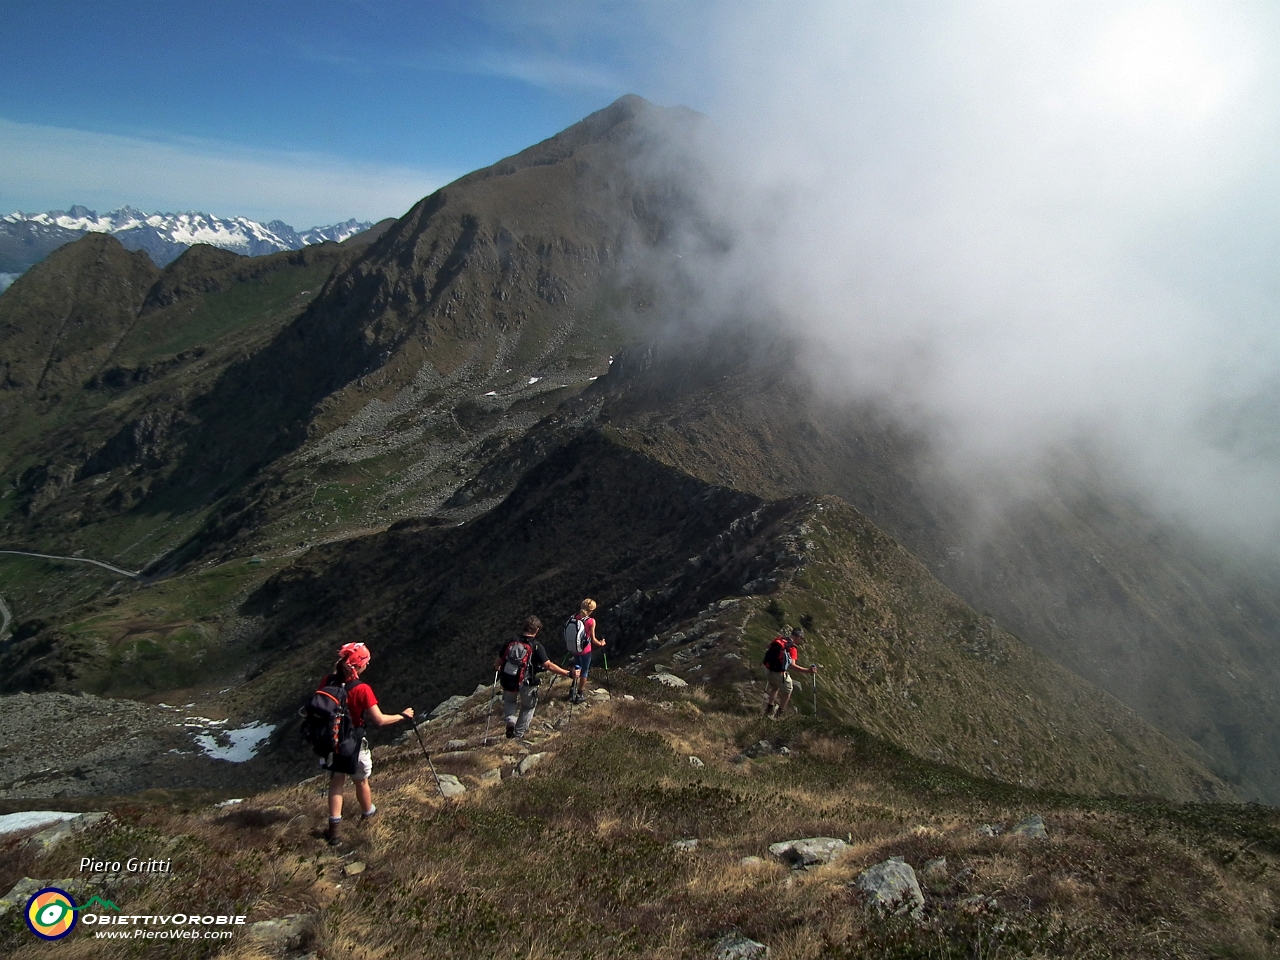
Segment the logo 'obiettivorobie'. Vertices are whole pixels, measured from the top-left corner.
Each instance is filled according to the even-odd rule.
[[[26,921],[29,928],[36,936],[46,940],[58,940],[68,935],[76,925],[77,917],[77,908],[74,901],[67,892],[57,888],[43,888],[35,893],[29,900],[26,911]]]
[[[113,902],[94,896],[82,906],[77,906],[72,898],[66,891],[53,887],[40,889],[28,901],[26,916],[28,926],[35,935],[45,940],[56,940],[67,936],[76,925],[78,913],[97,905],[106,910],[120,911]]]

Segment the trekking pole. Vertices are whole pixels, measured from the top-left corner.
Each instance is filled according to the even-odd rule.
[[[486,748],[488,744],[490,724],[492,717],[493,707],[496,700],[496,689],[498,677],[498,670],[495,670],[494,678],[492,686],[490,703],[487,711],[485,732],[483,744]]]
[[[418,725],[410,718],[405,718],[408,719],[422,749],[429,765],[442,799],[447,800],[448,799],[444,792],[438,775],[435,769],[434,764],[418,730]]]
[[[812,662],[810,666],[813,671],[811,675],[812,679],[814,714],[816,719],[818,712],[816,690],[816,672],[817,664]]]

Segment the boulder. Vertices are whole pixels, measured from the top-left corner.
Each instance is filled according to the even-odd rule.
[[[97,826],[104,826],[109,817],[109,813],[101,812],[82,814],[73,818],[62,821],[44,829],[26,839],[23,844],[25,849],[35,852],[38,856],[42,856],[69,838]]]
[[[467,746],[467,742],[465,740],[455,739],[450,739],[444,746],[444,750],[447,752],[463,751]]]
[[[487,785],[501,781],[502,772],[500,767],[495,767],[481,774],[479,777],[480,782]]]
[[[767,848],[770,855],[796,869],[803,869],[832,862],[840,857],[848,849],[844,840],[828,837],[817,837],[774,843]]]
[[[771,743],[767,740],[761,740],[744,749],[743,753],[750,758],[755,758],[774,753],[775,749]]]
[[[697,756],[689,756],[688,759],[690,765],[696,768],[703,768],[705,765],[703,761]]]
[[[466,793],[466,787],[461,783],[456,775],[450,774],[439,774],[438,778],[441,793],[448,799]]]
[[[1010,835],[1035,839],[1048,839],[1048,834],[1043,820],[1039,815],[1033,814],[1017,824],[1009,831]]]
[[[698,841],[695,837],[690,839],[684,839],[675,841],[670,844],[670,848],[679,852],[692,852],[696,850],[698,846]]]
[[[546,753],[533,753],[522,758],[516,768],[516,772],[522,776],[526,775],[549,754]]]
[[[658,682],[670,687],[677,688],[683,688],[688,686],[687,682],[672,673],[657,673],[649,675],[648,679]]]
[[[733,933],[722,938],[713,949],[712,960],[766,960],[770,955],[770,947],[737,933]]]
[[[260,921],[249,925],[248,931],[250,938],[260,942],[288,944],[300,941],[311,920],[311,916],[306,914],[290,914],[283,917]]]
[[[894,858],[871,867],[859,874],[852,884],[866,895],[869,905],[890,914],[918,917],[924,906],[924,897],[914,871],[910,865],[899,859]]]
[[[590,692],[588,696],[591,698],[601,702],[609,700],[611,697],[609,691],[603,688],[597,687]]]
[[[343,869],[344,875],[349,876],[355,876],[363,873],[366,869],[366,864],[361,861],[355,861],[346,865]]]
[[[467,702],[469,698],[461,695],[454,695],[438,705],[431,711],[429,716],[434,719],[449,713],[456,712]]]

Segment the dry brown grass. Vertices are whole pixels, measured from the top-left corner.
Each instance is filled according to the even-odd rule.
[[[767,943],[779,960],[834,956],[885,957],[1267,956],[1275,949],[1278,859],[1263,816],[1238,837],[1210,815],[1198,826],[1186,826],[1180,808],[1115,804],[1030,794],[949,774],[945,795],[915,785],[940,774],[853,731],[794,721],[778,724],[682,706],[617,700],[577,714],[568,732],[556,736],[540,725],[564,714],[558,703],[540,707],[534,750],[554,751],[534,773],[444,804],[436,792],[416,743],[378,751],[373,788],[382,815],[368,825],[347,824],[348,845],[335,851],[321,844],[323,780],[277,789],[235,808],[183,814],[155,808],[124,809],[110,843],[140,853],[168,848],[185,867],[169,882],[119,890],[121,905],[137,913],[190,901],[249,913],[251,921],[300,912],[318,917],[309,947],[326,960],[404,957],[705,957],[718,937],[735,928]],[[922,925],[869,916],[849,883],[866,867],[892,855],[921,868],[926,860],[945,856],[947,872],[924,879],[928,907]],[[768,859],[765,849],[773,841],[808,835],[835,835],[851,842],[846,857],[832,865],[796,873]],[[475,786],[476,774],[520,753],[504,741],[439,764]],[[979,823],[1014,823],[1032,811],[1042,813],[1052,834],[1047,842],[977,834]],[[219,948],[194,943],[170,948],[167,956],[260,960],[264,948],[241,938]],[[764,730],[793,751],[733,765],[726,760]],[[129,948],[79,936],[58,949],[67,956],[127,957]],[[427,731],[431,750],[453,737],[479,738],[484,719]],[[0,943],[16,957],[43,955],[48,948],[17,930]],[[69,872],[73,850],[53,855],[40,869]],[[700,841],[694,852],[676,853],[667,844],[692,836]],[[359,876],[345,876],[343,867],[356,858],[368,865]],[[691,767],[688,755],[702,756],[705,768]]]

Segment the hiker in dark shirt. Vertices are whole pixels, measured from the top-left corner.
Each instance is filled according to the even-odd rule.
[[[531,616],[525,619],[521,634],[498,647],[495,665],[503,691],[503,705],[507,738],[523,738],[527,733],[537,705],[538,671],[548,670],[561,676],[571,676],[570,672],[553,662],[542,644],[535,639],[542,626],[539,617]]]

